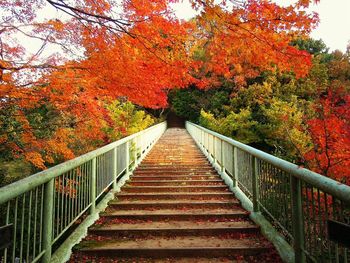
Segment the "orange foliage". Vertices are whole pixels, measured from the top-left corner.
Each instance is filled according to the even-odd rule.
[[[290,46],[290,42],[298,35],[301,36],[309,33],[312,28],[317,24],[318,18],[316,14],[308,14],[301,10],[296,6],[281,7],[274,3],[266,1],[249,0],[243,7],[235,6],[228,10],[223,1],[219,4],[214,4],[213,1],[204,1],[204,10],[197,21],[199,31],[197,33],[199,40],[198,46],[205,48],[206,60],[197,65],[202,71],[198,78],[210,76],[209,80],[202,86],[211,85],[217,76],[223,76],[226,78],[232,78],[239,85],[245,84],[245,79],[257,77],[264,70],[294,71],[297,77],[301,77],[306,75],[311,65],[311,57],[307,52],[299,50]]]
[[[216,85],[219,78],[224,77],[242,86],[248,78],[254,78],[264,70],[294,71],[297,76],[305,76],[310,66],[310,55],[289,46],[290,41],[297,36],[308,34],[311,29],[317,22],[317,16],[313,14],[309,15],[299,8],[307,6],[310,1],[301,0],[295,6],[281,7],[268,1],[249,0],[244,6],[231,7],[223,1],[217,5],[211,0],[204,1],[192,0],[193,6],[202,10],[200,16],[191,21],[179,21],[170,10],[169,3],[179,1],[173,0],[124,0],[118,8],[116,1],[98,1],[87,0],[71,1],[17,0],[15,1],[0,1],[0,7],[10,19],[0,22],[0,32],[3,39],[0,63],[0,86],[1,110],[5,111],[14,105],[14,118],[21,128],[21,132],[10,130],[9,134],[1,135],[0,140],[7,141],[7,147],[11,148],[16,155],[23,155],[26,159],[41,169],[58,158],[68,159],[74,156],[71,144],[80,150],[75,153],[80,153],[90,149],[89,144],[77,146],[77,141],[104,141],[106,136],[101,130],[109,120],[104,104],[122,96],[135,103],[150,108],[163,108],[167,106],[167,91],[173,88],[183,88],[191,84],[204,88]],[[55,56],[50,57],[41,64],[37,55],[29,57],[25,63],[17,62],[25,58],[25,49],[18,43],[16,47],[10,44],[14,42],[13,36],[20,31],[22,26],[30,28],[26,32],[32,37],[41,39],[44,44],[55,43],[70,55],[73,50],[84,51],[84,57],[67,62],[67,56],[60,59]],[[41,105],[51,105],[61,117],[61,121],[53,134],[43,137],[37,135],[26,115],[26,110],[36,108]],[[35,20],[37,11],[47,3],[72,14],[72,19],[67,21],[53,19],[39,23]],[[194,54],[200,50],[204,50],[204,59],[194,59]],[[113,17],[114,12],[121,7],[123,11],[118,17]],[[16,132],[16,140],[9,139]],[[59,5],[67,2],[67,6]]]

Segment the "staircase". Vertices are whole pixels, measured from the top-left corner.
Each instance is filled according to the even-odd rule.
[[[239,202],[229,190],[190,137],[185,129],[173,128],[167,130],[142,163],[135,171],[130,180],[109,204],[105,212],[100,215],[100,219],[89,229],[88,234],[81,243],[76,246],[69,262],[282,262],[273,247],[260,233],[259,228],[249,220],[249,213],[241,208]]]

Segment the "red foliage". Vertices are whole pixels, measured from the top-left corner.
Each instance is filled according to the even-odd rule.
[[[0,86],[1,110],[15,107],[15,120],[21,128],[21,132],[11,130],[9,134],[1,134],[0,141],[6,143],[6,147],[13,150],[13,155],[23,156],[35,166],[43,170],[48,163],[53,163],[58,159],[71,159],[75,153],[80,154],[93,148],[93,143],[75,148],[82,150],[73,152],[72,146],[79,142],[105,142],[106,137],[101,128],[109,121],[104,105],[112,100],[122,96],[137,104],[151,108],[163,108],[167,106],[167,93],[170,88],[183,88],[192,84],[205,88],[214,86],[222,76],[241,85],[248,79],[256,76],[262,71],[269,70],[294,71],[297,76],[305,76],[310,66],[310,56],[306,53],[289,46],[290,41],[297,35],[306,35],[317,22],[317,15],[307,15],[301,8],[310,2],[305,0],[294,6],[282,7],[267,1],[249,0],[246,5],[228,11],[225,1],[192,1],[194,6],[203,8],[201,15],[195,20],[187,22],[178,20],[170,11],[169,3],[178,1],[156,0],[148,1],[134,0],[122,1],[118,7],[114,1],[105,0],[101,1],[84,0],[72,1],[46,1],[51,3],[62,3],[61,9],[78,15],[67,21],[53,19],[38,23],[35,14],[45,5],[44,1],[0,1],[0,6],[8,19],[5,24],[0,24],[0,33],[4,35],[0,59]],[[25,48],[13,38],[24,27],[30,36],[43,41],[43,48],[49,43],[55,43],[68,52],[75,50],[84,51],[84,56],[68,62],[67,57],[59,59],[53,55],[41,64],[37,56],[32,56],[24,64]],[[26,114],[27,110],[39,107],[41,105],[51,105],[62,117],[62,122],[57,124],[58,128],[52,136],[40,137],[34,130]],[[205,58],[195,60],[193,55],[200,50],[204,50]],[[115,9],[123,8],[123,12],[116,17],[109,17]],[[11,140],[13,134],[17,135],[16,140]]]
[[[310,167],[317,172],[325,175],[342,182],[350,185],[350,176],[349,172],[350,160],[350,94],[343,95],[340,90],[336,92],[329,92],[327,96],[321,99],[317,111],[317,117],[308,121],[309,130],[314,146],[312,150],[305,155],[305,158],[309,164]]]

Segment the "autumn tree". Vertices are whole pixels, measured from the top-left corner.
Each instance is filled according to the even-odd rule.
[[[13,156],[22,156],[41,169],[48,163],[71,158],[75,155],[94,148],[107,138],[102,128],[110,121],[106,106],[120,96],[126,97],[132,102],[149,108],[163,108],[167,106],[167,92],[173,88],[184,88],[190,85],[209,88],[216,85],[221,76],[238,85],[243,85],[249,79],[258,76],[261,71],[294,71],[297,76],[305,76],[310,66],[310,55],[289,45],[290,41],[297,36],[308,34],[317,22],[317,15],[305,13],[302,8],[307,6],[309,1],[300,1],[293,6],[281,7],[268,1],[248,1],[243,4],[226,5],[223,1],[216,4],[212,1],[192,1],[194,7],[201,10],[200,16],[191,22],[179,21],[172,12],[170,3],[178,1],[155,0],[93,1],[89,0],[69,1],[52,0],[30,1],[0,1],[0,7],[5,14],[0,21],[0,34],[2,47],[0,57],[1,85],[0,95],[2,112],[11,112],[11,128],[2,134],[0,139]],[[25,46],[18,40],[19,34],[41,41],[38,50],[31,54],[25,51]],[[61,18],[44,19],[35,15],[48,5],[65,15]],[[56,116],[57,125],[49,124],[53,128],[46,132],[40,132],[47,114],[45,106]],[[44,51],[56,44],[65,56],[54,54],[48,57]],[[72,149],[76,142],[84,139],[92,143],[77,146],[78,152]],[[207,60],[195,58],[195,53],[202,50]],[[1,125],[6,126],[7,119],[3,117]]]
[[[197,29],[196,34],[198,41],[192,45],[194,50],[201,50],[202,58],[197,59],[195,70],[197,78],[201,79],[200,86],[204,87],[215,84],[218,76],[233,80],[237,85],[244,85],[247,79],[257,77],[263,71],[269,70],[274,71],[293,71],[297,77],[306,75],[311,65],[311,54],[290,45],[292,40],[307,35],[317,23],[318,19],[316,14],[309,14],[301,10],[303,6],[307,6],[309,1],[300,1],[294,5],[283,7],[269,1],[255,1],[251,0],[240,4],[229,4],[225,1],[204,1],[200,4],[195,2],[195,6],[201,6],[203,10],[200,16],[195,20]]]
[[[337,92],[331,91],[324,97],[320,99],[320,103],[316,107],[316,116],[308,121],[308,130],[312,138],[313,145],[312,149],[305,154],[305,158],[309,167],[317,172],[342,182],[350,185],[349,165],[350,165],[350,94],[343,91],[339,90]]]

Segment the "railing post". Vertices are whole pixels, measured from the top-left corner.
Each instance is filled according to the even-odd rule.
[[[217,149],[216,138],[217,137],[213,136],[213,141],[212,139],[213,143],[213,164],[216,164],[217,162]]]
[[[204,147],[204,132],[201,130],[200,129],[201,135],[201,139],[200,143],[203,149]]]
[[[209,137],[209,133],[207,133],[207,152],[210,157],[210,148]]]
[[[253,212],[258,212],[259,210],[259,206],[258,202],[259,196],[259,192],[258,173],[258,161],[256,157],[252,155],[251,160],[252,178],[252,198],[253,208]]]
[[[133,166],[134,170],[136,168],[138,163],[137,162],[137,140],[135,136],[134,141],[134,153],[133,151],[134,157],[134,168]]]
[[[237,187],[238,173],[238,157],[237,148],[233,146],[233,179],[232,177],[233,183],[233,187]]]
[[[96,158],[95,156],[92,160],[92,165],[91,170],[92,168],[91,174],[90,191],[90,197],[91,201],[90,214],[96,213],[95,212],[96,198]]]
[[[113,190],[117,191],[117,170],[118,172],[117,165],[117,145],[113,150],[113,170],[112,168],[113,172]]]
[[[128,176],[129,174],[129,168],[130,158],[129,145],[129,141],[126,142],[126,147],[124,148],[126,148],[125,152],[126,150],[125,154],[126,158],[125,159],[125,176]]]
[[[56,179],[52,179],[46,183],[44,188],[44,192],[43,223],[43,250],[45,250],[45,254],[43,255],[42,262],[45,263],[50,261],[51,259],[52,247],[52,238],[53,216],[53,204],[54,184],[54,180]]]
[[[220,155],[221,161],[221,172],[224,172],[225,171],[224,156],[225,158],[223,146],[224,145],[223,140],[220,139],[221,145],[221,157]]]
[[[292,213],[293,235],[294,239],[295,263],[306,263],[306,257],[304,252],[305,244],[303,218],[302,200],[301,185],[300,179],[299,179],[291,175],[290,174],[291,190]]]

